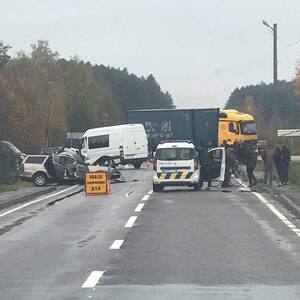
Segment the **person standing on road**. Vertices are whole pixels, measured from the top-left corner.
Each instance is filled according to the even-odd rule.
[[[256,146],[254,145],[252,145],[248,150],[246,154],[246,162],[247,174],[249,182],[249,187],[251,188],[258,183],[257,182],[255,175],[254,177],[254,170],[256,166],[257,161],[257,157]]]
[[[208,152],[208,148],[205,146],[204,146],[199,149],[199,160],[201,168],[200,171],[200,184],[201,188],[205,179],[208,183],[207,190],[209,190],[211,186],[211,161],[210,156]]]
[[[225,176],[224,180],[222,184],[222,187],[230,187],[230,170],[234,165],[235,159],[234,155],[234,151],[233,147],[229,146],[226,142],[227,146],[227,148],[225,145]]]
[[[274,150],[270,149],[268,145],[267,145],[262,149],[261,154],[261,156],[264,163],[264,184],[267,184],[269,180],[269,184],[272,185],[273,177],[273,162]]]
[[[289,150],[286,146],[287,145],[283,144],[281,149],[282,165],[282,184],[287,186],[289,177],[288,175],[289,171],[289,166],[291,159],[290,151]]]
[[[273,157],[274,164],[275,164],[279,179],[280,184],[284,183],[283,182],[282,171],[283,160],[282,162],[282,153],[281,149],[279,145],[277,145],[274,152]]]
[[[236,160],[240,163],[238,164],[242,164],[244,160],[243,155],[243,151],[242,142],[236,140],[233,145],[234,149],[234,153]]]

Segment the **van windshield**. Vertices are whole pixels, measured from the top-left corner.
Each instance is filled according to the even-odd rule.
[[[194,158],[194,149],[188,148],[166,148],[162,149],[158,149],[156,153],[156,156],[158,160],[162,160],[166,161],[173,160],[190,160]]]

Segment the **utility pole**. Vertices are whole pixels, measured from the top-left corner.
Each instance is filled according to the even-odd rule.
[[[277,130],[279,125],[278,110],[277,106],[279,101],[278,96],[278,87],[277,82],[278,84],[277,69],[277,23],[273,23],[273,27],[268,24],[264,19],[262,23],[273,31],[273,114],[275,122],[274,131],[274,135],[278,134],[277,133]]]
[[[268,23],[264,20],[261,22],[266,26],[270,28],[273,32],[273,81],[275,88],[277,85],[277,23],[274,23],[272,28]]]
[[[277,85],[277,25],[275,22],[273,25],[272,31],[273,29],[273,81],[276,88]]]

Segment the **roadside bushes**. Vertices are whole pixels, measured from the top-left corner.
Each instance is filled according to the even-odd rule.
[[[16,182],[18,178],[17,165],[17,159],[14,153],[4,144],[0,142],[0,184],[12,184]]]

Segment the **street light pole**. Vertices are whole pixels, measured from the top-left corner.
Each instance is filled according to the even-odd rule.
[[[277,25],[275,22],[273,25],[273,81],[275,86],[277,86]]]
[[[264,20],[261,22],[266,26],[270,28],[273,32],[273,81],[275,88],[277,85],[277,49],[277,23],[274,23],[272,28],[268,23]]]

